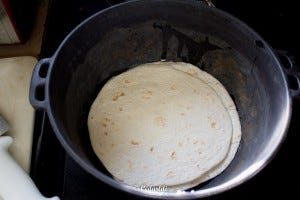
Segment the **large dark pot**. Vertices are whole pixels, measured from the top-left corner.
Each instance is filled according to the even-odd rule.
[[[299,74],[291,62],[284,68],[269,45],[256,33],[241,21],[222,11],[191,0],[140,0],[121,4],[102,11],[87,19],[73,30],[65,39],[52,57],[41,60],[37,65],[33,73],[30,91],[30,101],[35,108],[46,110],[54,130],[59,140],[66,150],[79,165],[97,178],[114,187],[137,195],[160,198],[197,198],[216,194],[234,187],[249,179],[261,170],[270,160],[278,149],[284,138],[288,127],[291,113],[291,98],[299,94],[299,90],[288,89],[287,76],[293,76],[299,83]],[[223,83],[235,100],[242,125],[242,138],[240,147],[232,163],[223,173],[206,184],[194,188],[195,192],[171,193],[152,193],[122,184],[114,180],[104,168],[93,152],[90,144],[87,126],[87,117],[91,104],[104,83],[111,77],[127,69],[143,63],[157,61],[161,59],[190,62],[210,73]]]

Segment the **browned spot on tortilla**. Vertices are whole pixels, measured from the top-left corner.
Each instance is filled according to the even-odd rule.
[[[213,121],[211,124],[211,128],[215,128],[216,126],[216,122]]]
[[[94,118],[92,115],[91,117],[92,121]]]
[[[122,92],[121,93],[117,95],[114,97],[113,96],[113,101],[117,101],[119,97],[125,96],[125,94],[126,93]]]
[[[149,99],[151,97],[149,96],[143,96],[144,99]]]
[[[144,99],[150,99],[152,94],[154,93],[150,90],[146,90],[145,92],[144,90],[144,95],[141,97]]]
[[[139,142],[134,140],[131,140],[131,144],[134,145],[139,145]]]
[[[108,132],[104,132],[105,135],[108,136]]]
[[[118,100],[119,96],[118,95],[114,97],[113,96],[113,101],[114,101]]]
[[[104,121],[109,122],[112,120],[108,118],[104,118]]]
[[[198,154],[201,155],[202,153],[201,149],[198,149]]]
[[[176,158],[176,152],[174,150],[171,154],[171,158],[174,159]]]
[[[178,142],[178,146],[182,147],[183,145],[183,143],[182,142]]]
[[[164,117],[160,116],[155,118],[154,119],[154,124],[158,126],[166,126],[166,119]]]
[[[124,182],[124,180],[123,179],[119,179],[120,182]]]
[[[198,95],[200,95],[200,92],[198,90],[194,89],[193,88],[193,92]]]
[[[146,93],[150,95],[154,94],[153,93],[151,90],[147,90]]]
[[[179,114],[183,115],[181,116],[185,116],[185,113],[183,112]]]
[[[123,111],[123,107],[119,107],[119,111]]]
[[[150,148],[150,152],[153,152],[154,151],[154,147],[153,146]]]
[[[173,171],[169,171],[166,176],[168,177],[172,177],[176,175],[175,174]]]
[[[189,110],[192,108],[190,106],[186,106],[186,109]]]
[[[197,144],[198,142],[198,140],[196,140],[192,142],[194,143],[192,144]]]
[[[128,84],[132,82],[131,81],[127,80],[123,81]]]
[[[174,85],[173,85],[169,88],[172,90],[176,90],[178,88]]]
[[[113,143],[111,143],[111,147],[114,148],[115,146],[115,144]]]
[[[102,123],[102,126],[106,128],[107,126],[107,124],[106,123]]]

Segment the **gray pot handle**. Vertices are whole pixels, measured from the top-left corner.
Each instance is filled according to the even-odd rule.
[[[212,0],[203,0],[201,1],[209,6],[214,7],[215,7],[214,2],[213,4]]]
[[[40,110],[46,110],[46,103],[47,99],[45,95],[45,86],[48,74],[48,70],[52,59],[50,58],[44,58],[37,63],[33,71],[32,78],[31,77],[30,91],[29,98],[30,102],[35,109]]]
[[[295,63],[295,61],[293,57],[288,51],[282,50],[275,50],[275,52],[277,55],[280,61],[283,66],[283,70],[285,73],[289,87],[289,91],[292,98],[295,98],[300,99],[300,68]]]

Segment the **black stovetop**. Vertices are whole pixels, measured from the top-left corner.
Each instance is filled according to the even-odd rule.
[[[63,200],[88,200],[97,199],[104,196],[119,197],[125,199],[134,199],[135,197],[110,187],[98,180],[94,178],[82,169],[67,155],[59,143],[54,134],[46,114],[37,110],[36,116],[33,146],[31,175],[41,192],[46,196],[52,196],[57,195]],[[293,105],[293,112],[290,127],[287,138],[280,150],[273,160],[257,175],[249,181],[229,191],[211,198],[212,199],[232,199],[249,198],[251,199],[263,197],[297,196],[300,185],[299,149],[297,145],[300,138],[300,132],[297,122],[300,122],[300,100],[294,100]],[[287,50],[293,54],[297,63],[300,63],[300,51],[297,50],[300,43],[299,35],[299,30],[296,30],[297,21],[300,17],[300,12],[297,10],[296,1],[274,1],[268,4],[262,4],[262,1],[256,0],[249,1],[231,0],[224,1],[220,0],[214,0],[216,7],[224,10],[234,15],[244,21],[253,28],[274,48]],[[52,56],[58,46],[65,36],[78,24],[84,19],[96,12],[113,4],[121,1],[106,0],[102,1],[96,0],[67,0],[63,1],[57,0],[50,0],[50,4],[43,43],[40,58],[48,57]]]

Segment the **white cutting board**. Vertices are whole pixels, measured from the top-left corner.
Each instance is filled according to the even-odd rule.
[[[14,141],[12,145],[9,150],[11,154],[15,159],[20,166],[28,173],[30,168],[30,164],[32,141],[34,118],[34,110],[29,102],[29,91],[30,83],[32,72],[34,67],[37,62],[37,58],[26,56],[24,57],[18,57],[6,58],[0,59],[0,114],[7,121],[10,126],[10,131],[5,135],[11,135]]]

